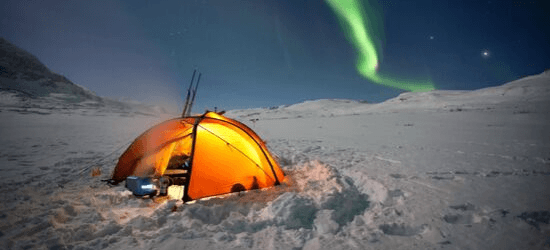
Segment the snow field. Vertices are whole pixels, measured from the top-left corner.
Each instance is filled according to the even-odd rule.
[[[381,104],[368,104],[344,100],[324,100],[268,109],[229,111],[228,115],[246,123],[264,139],[281,164],[288,178],[281,186],[211,198],[183,204],[179,201],[157,203],[152,200],[136,198],[122,186],[108,187],[100,180],[109,178],[120,154],[135,137],[153,125],[168,118],[105,110],[98,112],[88,109],[72,111],[36,107],[34,112],[23,112],[19,109],[1,109],[0,121],[0,244],[1,249],[381,249],[545,249],[549,248],[550,192],[550,108],[547,89],[549,78],[545,73],[498,87],[470,92],[439,91],[419,94],[405,94]],[[94,169],[100,176],[91,176]]]

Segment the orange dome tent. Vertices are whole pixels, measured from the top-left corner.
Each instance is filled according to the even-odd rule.
[[[154,176],[158,177],[179,171],[177,176],[185,187],[183,199],[187,201],[238,191],[269,187],[278,184],[284,180],[284,174],[280,167],[257,134],[244,124],[213,112],[207,112],[200,116],[178,118],[166,121],[151,128],[138,137],[120,157],[112,176],[112,181],[116,183],[124,180],[129,176],[137,176],[141,177]],[[172,169],[174,164],[181,166],[177,159],[188,159],[190,165],[185,169]]]

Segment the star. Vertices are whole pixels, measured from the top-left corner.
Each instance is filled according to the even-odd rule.
[[[429,39],[432,40],[434,39],[434,36],[429,36]]]
[[[484,50],[483,52],[482,50],[482,55],[484,58],[488,58],[489,56],[490,55],[488,50]]]

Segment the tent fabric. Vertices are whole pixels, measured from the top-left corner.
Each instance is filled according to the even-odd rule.
[[[170,159],[177,157],[190,158],[190,164],[184,197],[186,201],[238,191],[269,187],[281,183],[284,178],[284,173],[267,148],[265,144],[257,134],[244,124],[213,112],[207,112],[201,116],[172,119],[159,124],[148,130],[138,137],[121,156],[111,178],[116,182],[124,181],[128,176],[160,176],[164,174],[170,162],[178,162]]]

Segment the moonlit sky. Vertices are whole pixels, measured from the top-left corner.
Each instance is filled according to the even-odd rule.
[[[203,73],[193,111],[201,113],[205,109],[226,109],[279,106],[313,99],[330,98],[353,99],[380,102],[398,95],[403,91],[374,84],[361,77],[355,69],[356,52],[346,38],[333,12],[325,2],[317,0],[169,0],[163,1],[143,0],[67,1],[54,0],[39,1],[7,0],[0,10],[0,36],[35,55],[50,69],[104,97],[121,98],[173,107],[180,110],[194,67]],[[383,28],[383,36],[377,37],[382,44],[380,72],[401,79],[431,79],[438,89],[453,90],[469,90],[498,85],[528,75],[539,74],[550,67],[550,18],[546,15],[550,10],[542,1],[426,1],[379,1],[375,5],[383,23],[376,24]]]

